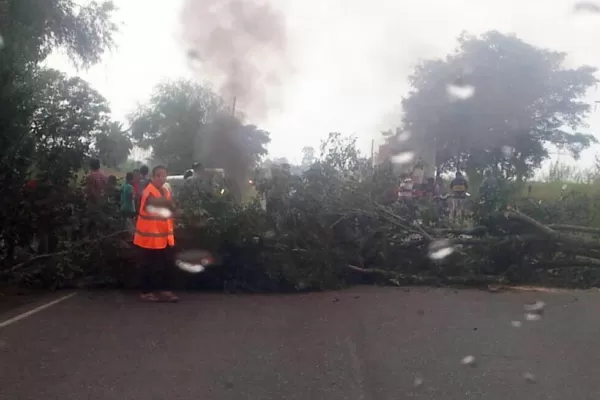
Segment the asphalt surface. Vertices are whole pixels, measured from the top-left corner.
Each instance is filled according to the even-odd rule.
[[[249,295],[183,294],[180,304],[143,304],[133,294],[107,293],[83,293],[0,330],[0,400],[100,399],[139,400],[168,399],[312,399],[486,399],[490,400],[523,399],[600,399],[600,292],[594,291],[553,294],[532,292],[492,294],[475,290],[379,288],[369,287],[333,293],[319,293],[287,296]],[[548,303],[541,321],[524,321],[523,305],[538,300]],[[473,365],[460,364],[467,355],[476,358]],[[523,321],[521,327],[513,327],[512,320]],[[10,315],[0,315],[0,322]]]

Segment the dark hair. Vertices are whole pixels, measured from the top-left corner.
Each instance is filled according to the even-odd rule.
[[[94,158],[90,160],[90,168],[94,171],[99,170],[100,168],[100,160],[95,158]]]
[[[133,180],[134,176],[133,177],[133,172],[127,172],[125,178],[127,183],[128,182],[129,182]]]
[[[149,167],[146,165],[142,165],[140,168],[140,173],[143,175],[148,175],[149,171]]]
[[[152,173],[153,178],[156,174],[158,170],[163,170],[167,171],[167,167],[163,165],[158,165],[154,167],[153,166]]]
[[[109,176],[108,177],[108,182],[112,184],[114,183],[115,184],[117,183],[117,179],[115,175],[111,175]]]
[[[203,167],[202,163],[198,162],[194,162],[196,163],[193,163],[192,168],[193,170],[197,170],[203,168]]]

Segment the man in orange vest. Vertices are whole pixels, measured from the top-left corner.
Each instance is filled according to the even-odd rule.
[[[179,299],[169,290],[169,268],[174,263],[173,250],[175,244],[174,233],[174,225],[171,213],[173,209],[172,197],[171,192],[164,187],[167,176],[166,166],[155,166],[152,171],[152,180],[142,192],[140,207],[134,238],[134,244],[142,250],[142,289],[141,300],[155,302],[162,301],[175,302]],[[147,207],[158,200],[170,210],[163,208],[157,211],[167,211],[166,214],[157,212],[153,207]]]

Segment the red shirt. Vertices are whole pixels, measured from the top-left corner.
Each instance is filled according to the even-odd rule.
[[[141,196],[140,187],[140,183],[138,182],[133,182],[132,185],[134,189],[134,195],[135,197],[139,197]]]
[[[99,171],[92,171],[88,176],[86,182],[86,187],[88,196],[93,199],[97,199],[101,197],[104,193],[105,188],[107,184],[108,178],[103,172]]]

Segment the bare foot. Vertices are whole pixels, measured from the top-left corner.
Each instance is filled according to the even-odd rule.
[[[163,301],[172,302],[177,302],[180,300],[179,299],[173,292],[169,291],[161,291],[163,292],[159,292],[160,299]]]
[[[150,302],[156,302],[160,301],[159,297],[156,296],[156,294],[152,293],[143,293],[140,295],[140,299],[143,301]]]

